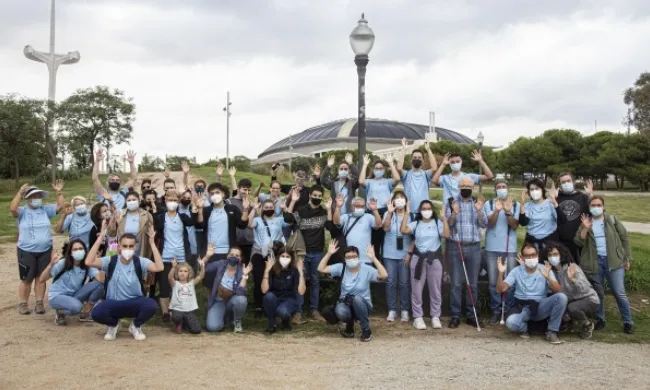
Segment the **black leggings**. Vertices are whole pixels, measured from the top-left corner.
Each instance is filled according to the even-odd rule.
[[[266,258],[258,253],[252,254],[251,260],[253,267],[252,273],[253,273],[254,290],[253,291],[254,303],[256,308],[263,308],[263,295],[261,289],[261,285],[263,280],[266,263]]]
[[[188,331],[193,334],[197,334],[201,333],[202,328],[199,320],[196,315],[196,311],[184,312],[175,310],[171,310],[171,319],[173,323],[177,326],[182,323],[182,328]]]

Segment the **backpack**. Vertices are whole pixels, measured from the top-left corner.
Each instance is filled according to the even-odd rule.
[[[107,297],[109,283],[112,277],[119,259],[119,255],[113,255],[110,259],[107,272],[106,273],[104,285],[104,296]],[[132,264],[134,265],[136,274],[139,281],[143,297],[146,293],[143,281],[143,275],[141,267],[140,259],[138,256],[134,256],[132,260]]]
[[[321,312],[326,321],[330,325],[336,325],[339,321],[336,315],[335,308],[338,303],[337,299],[337,303],[333,304]],[[332,277],[336,282],[340,295],[340,291],[343,278],[345,274],[346,266],[345,264],[342,264],[342,269],[340,277]]]
[[[52,284],[53,284],[62,277],[63,274],[68,271],[64,270],[66,269],[63,270],[53,278]],[[86,283],[86,280],[88,276],[89,269],[87,266],[85,269],[84,279],[83,277],[82,285]]]

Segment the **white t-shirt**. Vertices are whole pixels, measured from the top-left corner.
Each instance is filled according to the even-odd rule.
[[[195,286],[193,282],[183,283],[176,281],[172,290],[172,297],[171,297],[169,309],[184,312],[190,312],[198,309],[197,300],[195,290]]]

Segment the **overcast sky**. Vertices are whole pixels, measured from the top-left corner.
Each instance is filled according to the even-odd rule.
[[[132,148],[142,153],[196,155],[199,160],[225,155],[225,91],[232,91],[231,155],[242,154],[254,157],[279,139],[327,121],[356,116],[356,72],[348,37],[363,11],[377,37],[367,72],[367,116],[428,124],[428,110],[435,110],[438,126],[453,129],[473,138],[482,129],[488,145],[504,145],[522,135],[534,136],[549,128],[567,127],[591,134],[596,119],[600,130],[623,131],[621,121],[626,112],[621,93],[649,66],[650,0],[544,0],[457,0],[453,1],[413,0],[184,0],[57,0],[57,52],[81,51],[80,63],[59,68],[57,100],[63,99],[77,89],[103,84],[122,89],[136,101],[137,113]],[[29,97],[47,97],[47,73],[45,65],[26,60],[21,51],[27,43],[42,51],[48,50],[50,0],[1,0],[0,13],[0,94],[16,92]]]

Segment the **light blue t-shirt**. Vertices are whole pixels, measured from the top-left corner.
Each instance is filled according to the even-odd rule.
[[[493,226],[488,225],[485,235],[485,248],[487,251],[503,253],[517,253],[517,234],[516,229],[509,228],[507,217],[503,209],[499,214],[495,225]],[[492,205],[496,200],[493,201],[487,201],[484,206],[484,212],[488,219],[495,213]],[[511,211],[513,218],[517,219],[520,212],[520,203],[514,203]],[[506,243],[509,247],[506,251]],[[508,236],[508,230],[509,232],[509,239]]]
[[[108,191],[112,198],[116,210],[120,210],[124,208],[126,204],[126,194],[130,191],[125,187],[115,192],[108,190]],[[104,203],[108,205],[110,204],[103,198],[100,193],[96,193],[97,198],[100,203]]]
[[[339,192],[342,196],[344,201],[340,212],[341,216],[342,215],[346,214],[351,211],[347,209],[347,202],[348,196],[349,196],[347,187],[342,183],[340,181],[336,181],[335,183],[337,191],[337,195]]]
[[[48,294],[48,299],[51,299],[59,295],[73,296],[83,285],[86,274],[87,271],[75,265],[72,269],[66,272],[55,282],[50,286]],[[60,274],[64,270],[65,264],[65,259],[61,258],[50,270],[50,274],[53,278]],[[96,268],[88,267],[88,278],[91,279],[95,277],[99,272]]]
[[[366,213],[361,216],[359,221],[354,225],[347,236],[346,240],[348,246],[353,246],[357,248],[360,254],[360,261],[363,263],[373,263],[368,257],[366,251],[367,246],[371,244],[371,233],[375,225],[375,218],[373,214]],[[340,221],[344,233],[346,233],[354,223],[357,218],[351,214],[348,214],[341,216]]]
[[[364,187],[366,188],[367,192],[367,199],[375,199],[377,202],[377,207],[380,209],[386,208],[387,204],[391,197],[391,194],[393,190],[393,180],[386,178],[381,178],[379,179],[366,179]]]
[[[505,283],[509,285],[511,289],[514,289],[514,294],[515,298],[525,300],[532,300],[539,301],[547,296],[548,283],[540,271],[544,266],[538,263],[537,270],[534,274],[527,274],[525,265],[520,265],[516,267],[506,276]],[[554,273],[550,271],[550,279],[556,281]]]
[[[263,220],[262,217],[254,217],[254,229],[255,233],[254,240],[254,246],[259,248],[268,247],[274,241],[282,241],[284,238],[282,227],[288,226],[283,218],[274,217],[270,219]],[[265,227],[264,220],[268,226],[268,230],[266,226]]]
[[[383,259],[402,260],[408,251],[411,240],[411,235],[403,235],[400,231],[403,217],[393,213],[391,218],[390,231],[386,232],[383,244]],[[403,249],[398,251],[397,247],[397,237],[403,237]],[[385,213],[384,220],[388,217],[389,213]],[[410,221],[410,216],[408,216],[408,217]]]
[[[52,204],[48,204],[36,209],[28,207],[19,207],[18,212],[17,221],[19,234],[17,247],[27,252],[38,253],[45,252],[52,248],[52,239],[50,219],[56,216],[56,205]]]
[[[286,204],[286,199],[283,197],[278,197],[278,198],[274,200],[275,210],[275,216],[281,216],[282,214],[282,210],[280,206],[282,204]],[[261,203],[271,198],[271,195],[269,194],[260,193],[259,198],[259,202]]]
[[[170,217],[168,213],[165,213],[164,224],[164,246],[162,256],[163,262],[171,262],[175,256],[178,262],[185,262],[184,237],[184,230],[185,228],[178,212],[174,217]]]
[[[128,212],[124,214],[125,222],[124,233],[129,233],[135,235],[136,239],[136,247],[135,251],[136,255],[139,255],[140,251],[139,233],[140,219],[140,215],[139,211],[133,212],[135,213]]]
[[[539,204],[530,201],[525,204],[525,214],[529,220],[528,225],[526,226],[528,234],[538,239],[542,239],[557,231],[557,213],[553,204],[548,200],[546,200]]]
[[[453,176],[450,174],[442,175],[440,178],[440,186],[443,190],[443,201],[446,203],[449,198],[451,197],[455,199],[460,196],[459,181],[464,177],[469,177],[473,180],[474,184],[479,184],[480,180],[479,175],[475,174],[469,174],[461,172],[458,176]]]
[[[126,300],[142,296],[141,284],[139,280],[132,260],[124,265],[118,256],[115,269],[108,285],[106,299],[119,300]],[[142,275],[146,275],[148,266],[152,261],[146,258],[140,257]],[[101,259],[102,271],[107,273],[111,257],[106,256]]]
[[[192,255],[196,255],[198,253],[197,249],[196,230],[194,226],[187,226],[186,229],[188,234],[188,238],[190,246],[190,251]],[[181,205],[179,205],[178,212],[186,215],[191,217],[190,207],[185,208]]]
[[[370,283],[378,280],[378,271],[374,267],[364,264],[360,264],[360,268],[356,274],[347,269],[341,281],[341,291],[340,298],[349,295],[360,296],[366,300],[372,309],[372,303],[370,289]],[[330,266],[330,274],[334,277],[339,277],[341,276],[344,264],[338,263]]]
[[[429,200],[429,188],[431,180],[431,176],[428,170],[421,170],[417,171],[411,170],[404,170],[402,174],[402,180],[404,187],[404,191],[411,205],[411,209],[415,210],[419,208],[420,204],[423,200]]]
[[[223,288],[235,292],[234,285],[236,275],[236,273],[229,275],[227,271],[225,271],[223,276],[221,280],[221,285]]]
[[[83,215],[79,215],[75,213],[68,215],[64,221],[63,227],[63,231],[69,231],[69,240],[77,239],[81,239],[85,244],[88,249],[89,247],[89,235],[91,230],[94,225],[91,219],[90,213],[88,212]]]
[[[444,230],[444,225],[442,221],[438,219],[437,223],[433,220],[428,222],[420,221],[414,221],[409,223],[409,227],[415,236],[415,245],[420,253],[433,252],[437,251],[441,245],[441,235]]]
[[[607,250],[605,232],[605,227],[604,218],[599,220],[597,219],[592,219],[592,230],[595,239],[597,251],[597,256],[607,256]]]
[[[228,218],[227,213],[224,208],[213,208],[208,221],[208,243],[214,245],[215,249],[215,253],[221,254],[228,253],[230,248],[228,226]]]

